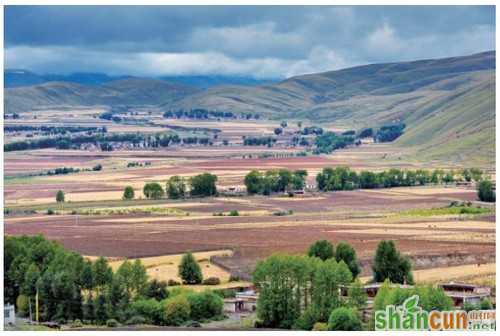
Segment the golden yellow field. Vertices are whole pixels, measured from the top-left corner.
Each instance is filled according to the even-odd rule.
[[[251,284],[243,281],[237,281],[229,282],[230,274],[226,271],[218,266],[210,262],[210,257],[215,256],[231,256],[234,252],[230,250],[213,250],[215,251],[199,252],[193,253],[201,268],[204,279],[211,277],[216,277],[220,279],[221,285],[189,285],[189,288],[195,290],[202,290],[207,288],[216,289],[239,287],[247,286]],[[139,258],[147,271],[148,277],[163,281],[174,280],[180,282],[182,281],[178,275],[178,267],[182,258],[182,254],[169,255],[153,257]],[[125,259],[115,259],[110,261],[110,265],[115,272],[118,269]],[[86,257],[93,260],[97,257]],[[133,261],[136,259],[129,259],[128,260]]]
[[[454,266],[448,267],[442,267],[412,271],[416,283],[430,283],[465,280],[470,278],[471,276],[478,277],[484,277],[497,274],[494,262],[488,264],[483,264],[479,265],[475,264],[471,265]],[[367,282],[371,280],[371,276],[360,277],[361,282]]]

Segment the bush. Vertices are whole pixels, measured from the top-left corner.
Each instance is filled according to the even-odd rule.
[[[106,326],[110,328],[113,328],[118,326],[118,322],[114,319],[108,319],[106,322]]]
[[[134,302],[130,305],[134,315],[141,316],[149,323],[157,324],[161,324],[163,317],[163,308],[162,304],[154,299],[142,299]]]
[[[126,186],[124,189],[123,196],[121,197],[125,200],[130,200],[134,198],[135,197],[135,193],[133,187],[131,186]]]
[[[240,280],[239,276],[231,274],[229,278],[229,282],[236,282],[240,281]]]
[[[483,310],[489,310],[493,309],[493,307],[492,303],[489,298],[484,298],[480,303],[480,309]]]
[[[328,327],[327,323],[320,322],[316,322],[318,323],[315,323],[312,329],[314,331],[328,331]]]
[[[191,310],[190,315],[191,319],[199,321],[203,319],[210,319],[220,315],[222,315],[223,307],[223,302],[222,298],[211,291],[205,291],[201,293],[191,293],[187,295],[187,299],[189,303]]]
[[[201,324],[199,322],[195,321],[189,321],[185,323],[186,328],[187,327],[196,328],[201,328]]]
[[[54,215],[55,214],[54,210],[49,208],[47,211],[47,215]]]
[[[330,316],[328,323],[328,330],[354,331],[358,331],[362,330],[362,326],[361,321],[356,310],[352,308],[341,307],[333,310]]]
[[[146,323],[146,319],[143,317],[139,315],[134,315],[136,316],[133,316],[128,320],[124,323],[127,325],[139,325],[144,324]]]
[[[83,324],[81,320],[77,319],[76,319],[72,322],[71,327],[72,328],[79,328],[83,327]]]
[[[236,295],[236,290],[231,288],[226,288],[222,289],[214,289],[213,292],[223,298],[234,298]]]
[[[236,210],[232,210],[229,212],[229,216],[239,216],[239,212]]]
[[[317,315],[312,307],[308,307],[295,322],[293,327],[294,329],[307,330],[312,330],[314,325],[318,320]]]
[[[169,279],[167,283],[168,286],[177,286],[181,285],[181,283],[173,279]]]
[[[29,312],[29,300],[27,296],[22,294],[18,296],[16,300],[16,305],[18,312],[20,316],[27,316],[27,315]]]
[[[210,277],[204,280],[203,280],[202,284],[205,285],[219,285],[221,282],[219,278],[217,277]]]
[[[191,310],[189,301],[187,300],[186,296],[182,295],[178,295],[165,300],[164,313],[165,314],[164,319],[166,324],[170,326],[179,326],[181,325],[190,319]]]

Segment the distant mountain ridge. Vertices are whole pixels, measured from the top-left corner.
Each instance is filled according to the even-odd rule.
[[[66,75],[50,74],[39,74],[23,69],[6,69],[4,72],[4,84],[6,88],[20,87],[37,85],[49,82],[68,82],[77,84],[98,86],[110,82],[123,79],[138,78],[126,75],[122,76],[112,76],[102,73],[93,73],[79,72]],[[253,86],[274,83],[278,80],[266,79],[257,79],[252,77],[244,76],[214,75],[185,75],[181,76],[168,76],[148,77],[146,78],[161,80],[182,85],[191,86],[202,89],[220,85],[232,85]]]

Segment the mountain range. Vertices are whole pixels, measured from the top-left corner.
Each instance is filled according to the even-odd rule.
[[[6,69],[4,72],[4,84],[6,88],[30,86],[56,81],[61,82],[68,82],[85,85],[99,85],[118,80],[135,78],[137,77],[127,75],[119,76],[112,76],[102,73],[72,73],[67,75],[53,74],[38,74],[28,70],[20,69]],[[165,76],[151,77],[148,79],[156,79],[178,84],[196,87],[196,88],[203,89],[219,85],[234,85],[251,86],[267,84],[278,81],[274,79],[258,79],[246,76],[212,75],[184,75],[182,76]]]
[[[396,141],[397,145],[415,149],[415,153],[428,159],[488,162],[494,162],[495,116],[495,51],[489,51],[468,56],[366,65],[334,71],[297,76],[275,83],[254,83],[243,85],[219,78],[213,81],[214,85],[198,84],[189,81],[181,82],[173,77],[158,79],[124,77],[87,85],[67,81],[47,82],[37,85],[9,88],[5,89],[5,107],[7,113],[29,111],[33,106],[68,105],[110,105],[117,104],[140,105],[156,105],[165,110],[200,108],[237,113],[257,113],[272,119],[308,119],[317,123],[331,123],[338,126],[353,128],[372,127],[394,122],[403,122],[407,124],[406,133]]]

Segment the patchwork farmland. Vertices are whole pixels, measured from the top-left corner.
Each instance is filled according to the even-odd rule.
[[[391,144],[368,144],[336,151],[329,155],[300,157],[292,155],[298,150],[280,146],[266,149],[239,145],[210,147],[206,148],[185,146],[163,150],[126,150],[107,152],[46,149],[6,153],[5,168],[5,205],[9,212],[5,220],[6,235],[40,234],[84,255],[118,258],[145,258],[204,251],[231,250],[231,254],[214,258],[219,266],[248,280],[257,261],[277,252],[304,253],[311,242],[325,238],[335,244],[344,240],[355,248],[361,261],[363,276],[370,275],[371,260],[378,242],[383,239],[393,239],[401,251],[411,257],[417,270],[491,263],[495,261],[495,224],[493,207],[478,203],[476,189],[470,186],[449,185],[327,192],[310,191],[294,197],[278,194],[267,196],[225,195],[228,188],[242,189],[244,177],[251,169],[305,169],[308,173],[306,185],[315,185],[315,175],[325,167],[348,166],[357,171],[363,170],[380,171],[391,168],[410,169],[451,168],[439,162],[423,163],[397,160],[404,150]],[[149,182],[165,183],[173,174],[187,178],[207,171],[218,176],[217,186],[222,195],[215,197],[174,200],[165,199],[149,200],[142,197],[142,187]],[[410,209],[429,209],[446,207],[452,202],[468,202],[490,209],[487,213],[472,215],[453,214],[445,215],[420,214]],[[103,165],[102,171],[82,171],[75,174],[40,176],[32,173],[63,166],[83,168]],[[216,127],[229,134],[241,136],[256,124],[242,121],[203,127]],[[122,201],[123,187],[132,186],[137,196],[133,201]],[[63,189],[67,197],[64,204],[55,204],[55,193]],[[176,279],[175,267],[157,276],[162,279]],[[234,210],[240,216],[216,216]],[[129,167],[130,162],[149,163]],[[450,273],[450,280],[458,279],[456,273]],[[55,215],[46,215],[48,209],[54,210]]]

